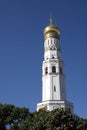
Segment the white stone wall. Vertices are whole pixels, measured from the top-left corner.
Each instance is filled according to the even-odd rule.
[[[50,77],[46,76],[43,78],[43,82],[42,93],[42,101],[50,100],[50,89],[51,91],[50,86],[51,88],[50,84],[51,82],[50,81]]]
[[[52,86],[53,92],[53,99],[51,100],[61,100],[61,96],[60,89],[61,85],[60,87],[60,80],[58,75],[56,76],[52,76],[52,80],[53,84]],[[54,86],[56,89],[56,91],[54,91]]]
[[[42,70],[42,101],[53,100],[66,100],[66,96],[65,83],[64,67],[63,65],[64,65],[62,61],[59,59],[49,59],[45,61],[43,61]],[[54,75],[52,72],[52,67],[55,66],[56,68],[56,72]],[[48,67],[48,74],[45,74],[45,68]],[[60,72],[60,67],[62,67],[62,75]],[[55,92],[54,90],[54,86],[56,90]]]

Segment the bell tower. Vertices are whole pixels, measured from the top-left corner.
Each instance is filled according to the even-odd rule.
[[[37,104],[37,111],[42,108],[44,108],[50,111],[57,108],[62,108],[67,109],[67,108],[71,109],[72,112],[73,110],[73,104],[67,101],[66,96],[65,78],[64,68],[64,64],[61,58],[61,54],[60,41],[60,32],[59,28],[54,25],[53,22],[52,18],[50,18],[50,25],[45,28],[44,31],[44,60],[42,64],[42,102]]]

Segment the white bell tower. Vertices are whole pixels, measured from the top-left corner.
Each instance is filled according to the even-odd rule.
[[[62,108],[67,109],[67,108],[71,109],[72,112],[73,110],[73,104],[67,101],[66,98],[65,80],[64,67],[63,60],[62,62],[61,56],[60,39],[60,32],[59,28],[54,25],[53,24],[52,19],[50,19],[50,25],[45,28],[44,31],[44,60],[42,64],[42,102],[37,104],[37,111],[42,108],[44,108],[50,111],[51,111],[56,108]]]

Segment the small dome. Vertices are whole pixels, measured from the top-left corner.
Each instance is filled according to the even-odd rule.
[[[52,19],[50,19],[50,25],[45,28],[44,31],[44,37],[45,39],[51,37],[60,39],[60,32],[59,28],[52,24]]]

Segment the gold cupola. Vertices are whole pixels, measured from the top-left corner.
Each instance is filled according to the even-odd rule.
[[[50,25],[45,28],[44,31],[44,39],[51,38],[56,38],[60,40],[60,32],[59,28],[54,25],[53,26],[53,21],[51,17],[50,19]]]

